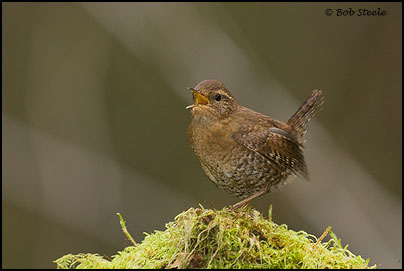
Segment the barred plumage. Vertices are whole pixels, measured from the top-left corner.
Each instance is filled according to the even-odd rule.
[[[271,118],[240,105],[223,83],[215,80],[207,80],[198,84],[193,91],[194,104],[186,108],[191,108],[191,123],[189,127],[188,134],[190,145],[201,164],[203,169],[209,178],[221,189],[244,200],[233,206],[238,207],[247,203],[253,198],[272,191],[278,187],[288,182],[293,174],[307,179],[308,175],[303,153],[303,137],[309,121],[318,111],[323,103],[323,97],[321,91],[315,90],[291,118],[285,123]]]

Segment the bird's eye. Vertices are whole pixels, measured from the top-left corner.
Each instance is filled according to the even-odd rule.
[[[215,96],[215,100],[218,101],[222,100],[221,99],[221,95],[220,94],[216,94]]]

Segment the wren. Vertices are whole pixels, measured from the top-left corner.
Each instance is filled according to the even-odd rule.
[[[311,94],[291,118],[286,123],[279,121],[240,105],[231,93],[222,82],[215,80],[206,80],[201,82],[194,88],[189,88],[193,95],[193,104],[187,107],[191,113],[191,122],[188,129],[188,137],[190,145],[206,174],[214,184],[224,191],[243,200],[233,205],[234,209],[247,205],[252,199],[270,192],[277,188],[290,182],[294,175],[308,180],[308,172],[303,154],[304,135],[309,121],[319,110],[323,104],[324,99],[321,90],[313,90]]]

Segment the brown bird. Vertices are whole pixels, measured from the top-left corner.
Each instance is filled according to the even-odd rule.
[[[272,191],[276,188],[289,182],[291,176],[298,176],[304,179],[308,179],[308,174],[302,150],[304,141],[303,137],[309,120],[316,114],[323,104],[323,98],[321,90],[314,90],[304,103],[286,123],[276,120],[240,105],[223,83],[216,80],[206,80],[201,82],[194,88],[189,88],[193,94],[193,104],[187,107],[191,112],[191,121],[188,131],[189,143],[207,176],[221,189],[243,200],[233,205],[234,209],[247,205],[253,199]]]

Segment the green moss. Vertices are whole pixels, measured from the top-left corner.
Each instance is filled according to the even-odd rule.
[[[173,222],[168,223],[165,231],[156,231],[152,234],[147,234],[142,243],[127,247],[123,251],[112,257],[112,261],[107,260],[96,254],[90,254],[66,255],[55,261],[58,268],[197,268],[329,268],[337,269],[342,268],[375,268],[375,266],[369,267],[369,261],[354,255],[346,248],[341,247],[341,242],[329,228],[325,232],[319,239],[314,236],[303,231],[295,231],[288,229],[286,225],[278,225],[272,221],[270,208],[268,220],[257,211],[248,207],[242,210],[233,210],[226,208],[219,210],[206,209],[202,208],[192,208],[178,215]],[[321,242],[329,231],[331,238],[326,242]]]

